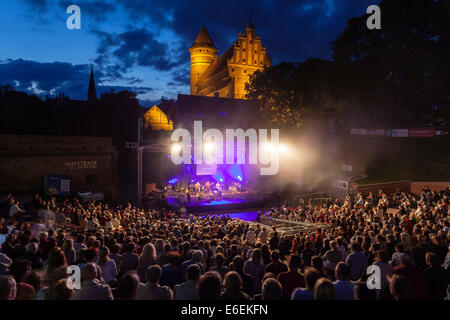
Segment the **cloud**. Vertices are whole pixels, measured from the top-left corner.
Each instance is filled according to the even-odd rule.
[[[111,62],[111,55],[115,59],[120,62],[121,67],[127,69],[135,66],[146,67],[151,67],[159,71],[167,71],[185,62],[180,60],[178,55],[174,54],[168,44],[157,40],[155,34],[148,30],[141,28],[128,30],[122,33],[109,33],[102,31],[92,31],[100,40],[97,51],[98,55],[95,61],[103,64]]]
[[[19,59],[15,60],[9,59],[4,61],[0,61],[0,84],[5,84],[9,83],[18,91],[23,91],[41,96],[50,95],[55,95],[58,93],[64,93],[71,98],[85,100],[88,88],[90,73],[90,64],[80,64],[76,65],[63,62],[42,63],[34,61]],[[98,95],[111,89],[116,91],[129,90],[143,95],[154,90],[152,87],[132,85],[128,86],[114,86],[105,84],[104,81],[107,77],[108,73],[101,70],[95,70],[94,73]],[[125,80],[134,84],[138,84],[142,80],[135,78],[124,78]]]

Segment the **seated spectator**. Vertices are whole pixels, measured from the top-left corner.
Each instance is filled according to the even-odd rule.
[[[357,281],[354,285],[354,300],[376,300],[376,294],[374,290],[370,290],[367,286],[367,283],[364,281]]]
[[[210,268],[211,271],[215,271],[218,272],[221,276],[221,278],[224,278],[226,273],[227,274],[230,271],[229,268],[230,267],[224,266],[225,262],[225,258],[223,254],[222,253],[218,253],[215,255],[215,259],[216,265]]]
[[[262,285],[262,300],[282,300],[283,298],[283,289],[281,285],[276,279],[270,278],[264,281]]]
[[[258,249],[254,249],[256,250],[253,250],[251,259],[246,261],[244,265],[244,272],[248,273],[249,274],[253,277],[253,286],[254,292],[261,292],[261,283],[265,273],[265,266],[261,261],[262,257],[261,255],[261,251]]]
[[[425,257],[427,266],[423,273],[424,277],[426,283],[430,294],[430,298],[434,300],[442,300],[446,297],[446,292],[450,279],[448,271],[443,268],[440,264],[440,260],[439,256],[431,252],[427,252]]]
[[[187,281],[181,284],[175,285],[174,290],[174,300],[199,300],[198,288],[197,288],[201,273],[201,270],[198,264],[192,264],[187,267],[186,274]]]
[[[299,272],[300,262],[300,257],[296,254],[290,256],[289,263],[289,271],[279,273],[278,278],[277,278],[283,288],[283,294],[285,299],[290,299],[293,291],[297,288],[304,287],[305,285],[304,276]]]
[[[115,299],[120,300],[135,300],[137,296],[139,285],[139,278],[136,272],[131,271],[122,277],[118,283],[117,287],[115,291]]]
[[[323,255],[322,259],[324,262],[324,268],[328,270],[334,272],[336,266],[338,262],[343,261],[342,256],[342,252],[337,249],[337,242],[335,241],[330,241],[330,250],[329,250]]]
[[[314,294],[315,300],[336,300],[336,292],[335,288],[333,284],[329,279],[325,278],[320,278],[316,282],[314,290]]]
[[[93,263],[88,263],[82,268],[81,273],[81,289],[76,290],[71,300],[113,300],[113,296],[110,287],[101,283],[97,278],[97,266]]]
[[[203,260],[203,252],[200,250],[194,250],[192,253],[192,258],[187,260],[182,263],[182,267],[183,279],[186,279],[186,275],[187,269],[189,266],[194,264],[197,265],[200,269],[200,274],[204,273],[205,267],[202,262]]]
[[[350,268],[347,264],[343,262],[339,262],[336,266],[335,271],[335,276],[337,280],[333,282],[336,290],[336,296],[337,300],[354,300],[354,284],[350,281],[351,277],[351,272]]]
[[[233,258],[232,266],[231,264],[232,270],[233,270],[237,272],[241,277],[243,285],[243,287],[242,291],[247,294],[251,296],[254,293],[253,286],[254,281],[253,276],[243,271],[244,265],[244,259],[239,255],[238,255]]]
[[[412,294],[413,299],[418,299],[420,300],[427,299],[428,295],[428,289],[423,276],[417,269],[414,264],[409,255],[401,255],[401,264],[394,267],[392,273],[404,276],[407,278],[412,288]]]
[[[164,265],[162,268],[161,285],[166,285],[172,288],[177,284],[183,283],[182,282],[181,257],[179,253],[175,251],[168,253],[168,264]]]
[[[220,299],[223,300],[250,300],[250,296],[243,292],[242,291],[242,280],[239,274],[234,271],[229,271],[225,276],[223,281],[223,285],[225,289],[223,293],[221,294]]]
[[[66,239],[68,240],[64,240],[64,242],[62,246],[62,251],[63,249],[65,257],[68,265],[72,265],[75,260],[76,262],[76,253],[73,244],[73,240],[71,239]]]
[[[283,263],[279,261],[280,257],[280,255],[279,250],[273,250],[271,254],[271,263],[269,263],[266,267],[266,272],[270,272],[274,274],[275,278],[279,276],[277,275],[282,272],[286,272],[288,270],[287,266]]]
[[[208,271],[200,277],[198,287],[198,291],[200,300],[219,300],[221,293],[221,278],[219,273],[214,271]]]
[[[121,266],[120,267],[120,271],[121,275],[123,275],[130,271],[137,271],[138,267],[139,256],[135,253],[134,254],[135,247],[136,247],[134,242],[129,242],[125,247],[125,252],[122,256]]]
[[[395,274],[390,278],[390,292],[395,299],[396,300],[409,300],[413,298],[411,282],[409,281],[407,277],[401,275]]]
[[[114,260],[109,257],[110,252],[108,248],[109,247],[104,246],[100,248],[97,260],[97,265],[100,267],[101,271],[101,276],[104,281],[113,288],[116,284],[116,276],[118,275],[118,271]]]
[[[146,276],[147,281],[145,285],[141,284],[139,286],[137,295],[136,300],[173,300],[173,296],[172,291],[168,286],[161,286],[160,282],[162,271],[160,265],[152,265],[147,269]]]
[[[138,274],[141,282],[145,282],[147,280],[145,279],[146,271],[149,266],[156,264],[156,251],[154,246],[152,243],[148,243],[144,245],[143,250],[140,256],[139,255],[138,268]]]
[[[305,270],[304,281],[307,287],[303,288],[301,287],[296,289],[293,291],[291,299],[294,300],[314,300],[314,292],[315,284],[321,277],[320,273],[314,268],[313,267],[309,267]]]
[[[38,249],[38,244],[35,242],[31,242],[26,245],[26,252],[17,259],[22,260],[27,260],[31,262],[31,265],[32,269],[41,269],[43,265],[42,260],[39,254]]]
[[[368,261],[367,258],[364,253],[361,252],[361,246],[358,242],[354,242],[353,244],[352,242],[351,248],[352,252],[347,256],[345,263],[350,267],[351,271],[351,279],[357,281],[355,280],[359,280],[364,273],[368,265]]]
[[[45,300],[71,300],[75,291],[74,289],[69,289],[67,285],[67,279],[60,279],[52,286],[46,290],[45,296]]]
[[[0,278],[0,300],[15,300],[16,296],[16,283],[12,275],[1,275]]]
[[[27,260],[19,260],[14,262],[11,268],[11,272],[16,282],[16,296],[15,300],[34,300],[36,293],[34,289],[30,284],[26,283],[26,281],[30,275],[32,270],[31,266],[31,262]]]

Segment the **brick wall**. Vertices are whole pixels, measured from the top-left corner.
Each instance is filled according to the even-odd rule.
[[[0,135],[0,193],[10,192],[18,194],[43,193],[44,179],[46,174],[65,175],[70,176],[70,188],[72,194],[85,190],[98,191],[104,193],[106,198],[112,200],[117,199],[118,184],[117,169],[117,152],[110,138],[92,137],[44,136],[18,135]]]
[[[364,194],[365,195],[370,193],[370,192],[374,193],[378,193],[380,189],[384,191],[382,192],[388,193],[392,193],[394,192],[398,189],[405,192],[410,192],[411,186],[411,181],[407,180],[409,181],[398,181],[382,183],[363,185],[357,185],[356,187],[358,192],[360,192]]]
[[[450,182],[412,182],[411,185],[411,193],[419,195],[420,194],[421,194],[422,189],[424,186],[428,186],[432,191],[441,191],[446,189],[450,184]]]

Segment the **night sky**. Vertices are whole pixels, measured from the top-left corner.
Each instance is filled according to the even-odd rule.
[[[298,0],[294,1],[280,0],[172,0],[107,0],[93,1],[18,0],[2,2],[0,20],[0,84],[10,83],[18,91],[24,91],[42,96],[48,95],[53,96],[63,91],[69,98],[85,100],[88,86],[90,65],[94,65],[98,94],[112,88],[117,91],[125,89],[136,91],[143,106],[148,106],[163,97],[176,98],[177,93],[189,93],[189,48],[203,25],[207,28],[220,56],[237,38],[237,32],[245,32],[245,25],[250,17],[255,25],[255,31],[272,57],[273,65],[283,61],[301,62],[310,57],[331,59],[331,44],[344,29],[349,18],[363,15],[370,4],[378,4],[379,0]],[[81,7],[81,30],[68,30],[66,26],[66,9],[71,3]]]

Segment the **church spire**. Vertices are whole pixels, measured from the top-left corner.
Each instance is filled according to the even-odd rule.
[[[91,64],[91,71],[89,85],[88,94],[87,96],[88,102],[93,102],[97,100],[95,84],[93,71],[93,67]]]

